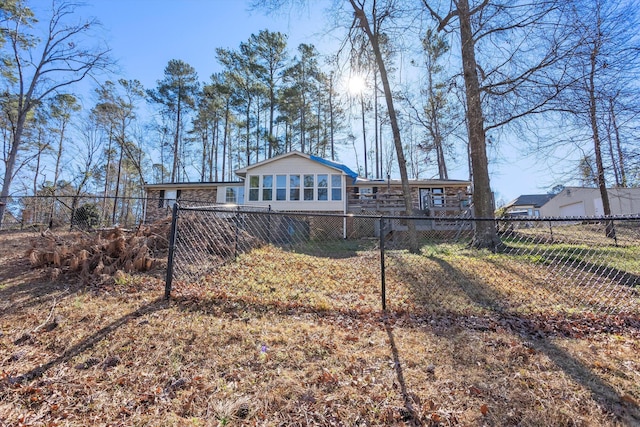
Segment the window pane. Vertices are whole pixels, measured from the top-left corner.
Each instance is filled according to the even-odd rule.
[[[318,188],[318,200],[328,200],[328,192],[327,188]]]
[[[272,200],[272,191],[274,191],[270,188],[263,188],[262,199],[264,201],[268,201]]]
[[[264,175],[263,178],[263,188],[272,188],[273,186],[273,176],[271,175]]]
[[[290,175],[289,178],[289,184],[290,188],[289,195],[289,200],[292,201],[296,201],[300,200],[300,176],[298,175]]]
[[[304,175],[304,187],[307,188],[313,188],[314,186],[314,175]]]
[[[276,175],[276,200],[281,201],[285,201],[286,199],[286,186],[287,176],[285,175]]]
[[[251,188],[249,191],[249,201],[258,201],[259,191],[257,188]]]
[[[342,200],[342,182],[341,175],[332,174],[331,177],[331,196],[332,200],[337,201]]]
[[[252,188],[258,188],[259,186],[259,176],[250,176],[249,179],[250,180],[249,187]]]
[[[225,198],[226,203],[236,203],[236,195],[235,188],[231,187],[227,187],[226,189],[226,193]]]
[[[317,176],[318,182],[318,187],[320,188],[324,188],[328,187],[328,175],[324,174],[320,174]]]
[[[306,201],[310,201],[314,200],[314,175],[304,175],[303,179],[304,189],[304,193],[303,193],[305,202]]]

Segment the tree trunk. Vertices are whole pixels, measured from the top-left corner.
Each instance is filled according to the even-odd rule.
[[[181,115],[181,105],[180,94],[178,94],[177,116],[176,119],[176,127],[174,135],[173,160],[171,180],[172,183],[175,183],[177,178],[178,173],[179,155],[179,142]]]
[[[227,151],[231,151],[229,147],[227,147],[228,143],[227,141],[230,110],[230,100],[231,99],[227,98],[225,109],[224,127],[223,129],[222,156],[221,175],[224,181],[225,177],[225,166]]]
[[[267,155],[269,159],[273,157],[273,151],[275,140],[273,133],[274,123],[275,99],[275,94],[274,90],[273,85],[270,85],[269,90],[269,123],[268,146],[268,151]],[[271,77],[271,81],[273,81],[273,77]]]
[[[620,177],[620,186],[626,189],[627,185],[627,181],[625,167],[624,156],[622,151],[621,144],[619,129],[617,123],[613,100],[614,99],[610,99],[610,112],[612,120],[612,125],[615,135],[616,145],[616,149],[618,157],[618,165]]]
[[[216,113],[214,124],[211,130],[212,148],[210,152],[209,165],[209,181],[219,181],[218,158],[219,148],[220,118],[219,113]]]
[[[31,101],[24,101],[22,95],[19,99],[18,109],[19,113],[17,122],[12,135],[13,139],[5,164],[5,170],[2,188],[0,192],[0,229],[2,225],[8,201],[9,191],[14,175],[14,170],[18,152],[18,149],[21,144],[22,136],[27,115],[29,110],[23,105]]]
[[[407,216],[413,216],[413,202],[408,177],[405,157],[401,139],[401,135],[393,100],[393,94],[391,90],[386,68],[378,41],[378,34],[373,34],[367,18],[363,10],[359,8],[354,0],[349,0],[353,8],[357,18],[360,20],[360,24],[368,39],[374,52],[375,59],[382,83],[390,122],[392,130],[393,139],[396,152],[401,181],[404,203]],[[413,253],[418,250],[417,236],[414,221],[408,221],[409,243],[410,249]]]
[[[64,121],[61,128],[60,137],[58,143],[58,149],[56,153],[56,159],[54,171],[54,176],[52,188],[52,198],[53,198],[51,207],[50,212],[49,222],[49,226],[52,227],[53,223],[54,209],[55,200],[57,192],[57,187],[60,174],[60,166],[63,149],[63,142],[65,130]]]
[[[365,110],[364,97],[362,91],[360,94],[362,122],[363,141],[364,157],[364,166],[365,178],[368,178],[368,163],[367,159],[368,155],[367,151],[366,130],[365,114]]]
[[[121,169],[123,157],[123,150],[121,145],[120,149],[120,153],[118,162],[116,179],[115,190],[112,213],[112,225],[116,224],[115,218],[116,220],[116,214],[119,194],[120,184],[121,173]]]
[[[494,251],[500,249],[501,243],[498,237],[494,221],[494,207],[488,170],[488,161],[486,151],[486,142],[480,92],[475,55],[475,48],[471,23],[471,19],[468,0],[458,0],[457,5],[458,14],[460,25],[461,49],[466,96],[466,100],[468,116],[470,156],[473,180],[473,200],[476,218],[481,218],[475,225],[475,231],[472,245],[477,248],[485,248]]]
[[[599,46],[595,43],[590,58],[590,70],[588,83],[589,97],[589,113],[596,165],[597,181],[602,201],[604,216],[611,216],[611,210],[606,186],[605,175],[602,153],[601,141],[598,128],[597,117],[595,81],[595,76],[597,68],[597,57],[599,53]],[[614,239],[616,238],[613,221],[608,220],[606,223],[605,233],[607,237]]]
[[[378,81],[377,72],[378,71],[374,70],[374,85],[373,89],[374,109],[374,133],[375,155],[375,169],[376,167],[375,178],[380,180],[382,177],[382,167],[381,150],[379,146],[380,143],[379,138],[378,125],[379,119],[378,114],[379,114],[377,90],[378,90]]]
[[[330,142],[331,160],[335,162],[335,157],[334,134],[334,122],[333,99],[333,73],[331,73],[329,83],[329,96],[328,100],[329,104],[330,126]]]
[[[246,126],[245,130],[246,144],[246,166],[249,166],[251,164],[250,159],[250,140],[251,136],[250,127],[250,107],[251,103],[249,99],[247,102],[247,107],[245,112]]]

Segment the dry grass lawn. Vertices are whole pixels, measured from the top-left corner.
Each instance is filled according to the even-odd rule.
[[[195,284],[175,283],[171,301],[164,301],[162,271],[131,275],[98,284],[84,284],[74,276],[62,274],[53,281],[44,269],[33,269],[24,255],[33,234],[1,233],[0,238],[0,426],[359,426],[419,425],[430,426],[640,426],[640,322],[637,311],[617,316],[576,313],[568,317],[555,309],[558,301],[539,284],[545,274],[536,267],[497,257],[471,257],[456,252],[424,256],[390,255],[387,276],[388,311],[381,311],[380,260],[375,252],[354,253],[351,257],[333,258],[288,253],[268,246],[255,250]]]

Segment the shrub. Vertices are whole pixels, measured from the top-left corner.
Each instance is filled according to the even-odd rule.
[[[96,226],[100,223],[100,216],[98,208],[96,204],[92,203],[88,203],[81,206],[74,211],[71,224],[83,229],[88,229],[92,228]]]

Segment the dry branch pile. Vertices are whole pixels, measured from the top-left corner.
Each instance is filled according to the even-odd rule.
[[[93,233],[77,233],[55,234],[48,230],[33,240],[27,254],[33,267],[49,267],[53,279],[65,273],[74,273],[79,275],[85,283],[103,282],[108,279],[126,273],[149,271],[166,265],[166,259],[171,218],[167,218],[146,226],[142,226],[133,232],[128,232],[118,227]]]

